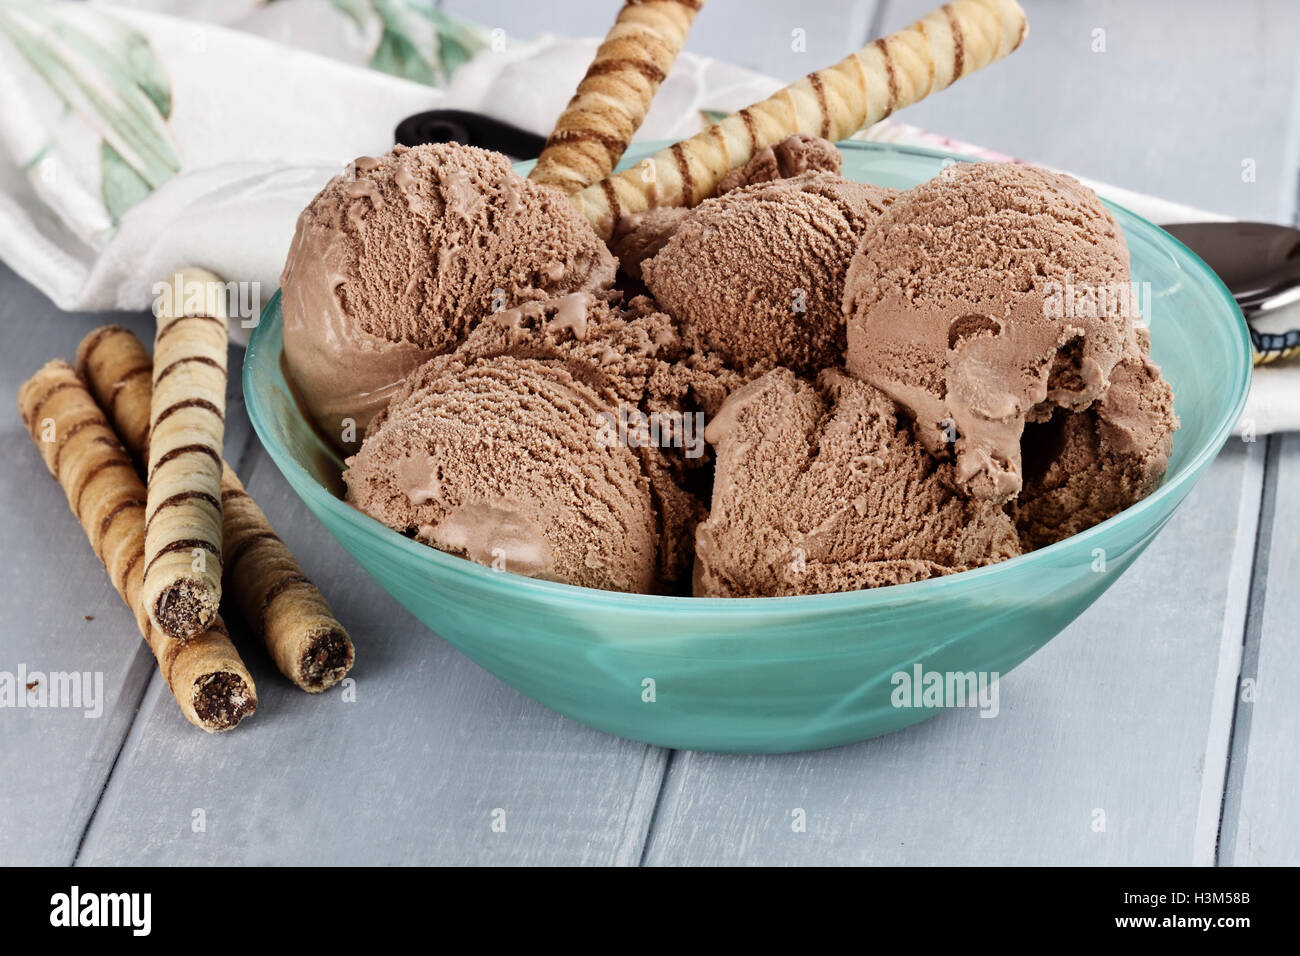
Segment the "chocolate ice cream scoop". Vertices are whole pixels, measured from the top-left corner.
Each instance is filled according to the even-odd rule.
[[[861,237],[893,199],[893,190],[847,181],[827,172],[807,174],[741,188],[699,204],[657,255],[642,264],[642,277],[658,302],[710,346],[738,366],[759,370],[779,365],[810,374],[842,360],[845,343],[845,322],[841,307],[846,270]]]
[[[1174,431],[1179,427],[1170,387],[1148,355],[1145,329],[1138,329],[1111,375],[1111,383],[1104,396],[1087,409],[1076,413],[1058,409],[1049,422],[1030,424],[1026,429],[1022,447],[1025,465],[1025,483],[1012,509],[1025,549],[1040,548],[1098,524],[1145,497],[1157,487],[1168,466]]]
[[[842,167],[842,156],[834,144],[824,139],[806,134],[794,134],[777,143],[762,149],[747,163],[724,176],[717,187],[715,195],[720,195],[745,186],[792,177],[809,172],[827,172],[838,175]]]
[[[847,366],[851,372],[887,393],[915,418],[919,438],[934,455],[956,455],[958,484],[968,493],[999,502],[1014,497],[1021,487],[1020,437],[1026,422],[1046,420],[1056,407],[1080,411],[1104,394],[1136,317],[1127,250],[1119,227],[1094,193],[1070,177],[1020,164],[958,164],[900,196],[865,237],[849,271],[843,304],[848,317]]]
[[[823,139],[805,134],[795,134],[760,151],[747,164],[734,170],[722,179],[714,195],[721,195],[746,186],[786,179],[812,172],[826,172],[838,176],[842,166],[842,157],[835,145]],[[608,245],[618,259],[622,271],[633,278],[642,279],[641,264],[658,253],[692,215],[692,210],[673,206],[661,206],[622,216],[615,225]]]
[[[987,564],[1018,555],[1020,549],[1014,525],[1001,507],[965,498],[951,490],[952,466],[935,461],[911,436],[895,405],[883,393],[835,368],[823,371],[814,385],[778,368],[735,392],[709,426],[708,437],[718,454],[711,515],[697,530],[695,595],[719,597],[771,596],[852,590],[915,581]]]
[[[435,359],[410,376],[376,420],[344,475],[350,502],[374,518],[429,545],[502,570],[593,588],[637,592],[650,592],[656,578],[657,530],[651,487],[633,448],[595,441],[601,419],[611,408],[592,388],[560,363],[502,355],[466,364],[454,358]]]
[[[743,380],[708,350],[695,348],[685,340],[680,324],[642,296],[623,308],[615,307],[603,298],[587,293],[574,293],[552,301],[530,303],[496,314],[478,326],[447,361],[470,363],[504,355],[554,364],[592,389],[606,406],[596,438],[633,447],[650,484],[659,536],[658,582],[666,587],[689,575],[695,526],[705,513],[704,504],[686,488],[698,483],[699,474],[710,461],[704,439],[704,423]]]
[[[326,185],[302,213],[282,278],[287,370],[320,429],[337,439],[342,419],[353,418],[359,436],[403,376],[432,356],[453,349],[482,318],[501,308],[575,291],[607,288],[614,280],[615,262],[603,244],[562,195],[517,176],[504,156],[455,143],[398,148],[383,157],[361,157]]]
[[[525,303],[489,316],[453,351],[432,359],[412,374],[373,423],[346,476],[350,501],[368,514],[433,546],[491,565],[492,548],[502,548],[510,570],[606,589],[645,591],[669,589],[689,573],[696,524],[705,514],[704,504],[685,487],[707,462],[703,422],[740,383],[740,376],[706,351],[696,351],[683,338],[679,323],[642,297],[623,309],[611,304],[612,295],[577,292],[553,300]],[[605,542],[605,515],[625,529],[627,553]],[[594,520],[601,530],[581,551],[578,538]],[[578,514],[587,495],[594,495],[592,516]],[[472,518],[488,529],[477,538],[468,535]],[[453,510],[455,536],[440,527]],[[609,502],[625,501],[621,512]]]

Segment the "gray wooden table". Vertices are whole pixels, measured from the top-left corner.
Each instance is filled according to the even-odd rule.
[[[0,863],[325,863],[696,864],[883,863],[1300,864],[1300,641],[1300,435],[1229,443],[1183,508],[1135,566],[1065,633],[1003,681],[1000,719],[955,711],[893,736],[838,750],[773,758],[668,752],[594,732],[534,704],[460,656],[398,606],[335,544],[297,500],[251,434],[237,388],[232,388],[226,451],[252,492],[351,630],[358,649],[355,703],[335,691],[313,699],[285,685],[255,641],[240,642],[263,699],[262,710],[234,733],[208,737],[183,721],[134,627],[13,412],[0,415],[0,491],[9,513],[0,530],[6,584],[0,597],[0,669],[102,671],[108,703],[98,720],[67,710],[0,710]],[[1285,0],[1234,3],[1022,0],[1033,20],[1033,40],[1010,60],[903,115],[907,121],[1079,173],[1242,217],[1295,222],[1300,156],[1300,6]],[[689,46],[791,79],[926,11],[932,0],[709,1]],[[71,356],[82,334],[109,317],[150,336],[148,315],[64,315],[22,280],[0,267],[0,395],[8,395],[49,356]],[[443,5],[520,36],[540,31],[599,33],[611,16],[611,3],[543,4],[448,0]],[[807,31],[807,54],[789,50],[793,28]],[[1256,181],[1241,182],[1242,159],[1255,159]],[[791,830],[793,809],[807,812],[807,832]],[[505,810],[505,833],[492,828],[496,810]],[[1098,29],[1105,32],[1106,52],[1092,52]]]

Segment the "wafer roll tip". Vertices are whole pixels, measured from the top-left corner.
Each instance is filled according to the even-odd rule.
[[[192,705],[197,718],[196,725],[210,733],[232,729],[248,716],[256,711],[258,704],[255,687],[242,679],[239,675],[229,671],[220,671],[203,675],[195,681],[193,686]]]
[[[295,682],[302,689],[310,693],[319,693],[335,685],[346,675],[353,665],[355,658],[354,647],[345,631],[340,627],[329,627],[311,638],[301,655],[297,669],[299,675]]]

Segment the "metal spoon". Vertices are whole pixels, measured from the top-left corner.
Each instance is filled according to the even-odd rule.
[[[1164,228],[1204,260],[1220,277],[1233,295],[1249,324],[1254,319],[1300,301],[1300,230],[1268,223],[1248,222],[1212,222],[1169,225]],[[1250,325],[1250,333],[1256,353],[1256,365],[1300,355],[1300,330],[1293,329],[1283,333],[1266,333]]]

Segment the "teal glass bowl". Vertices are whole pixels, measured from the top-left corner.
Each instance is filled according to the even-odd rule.
[[[253,334],[244,365],[245,397],[252,423],[274,462],[327,529],[394,598],[460,651],[523,693],[585,724],[628,738],[672,748],[744,752],[786,752],[839,745],[894,731],[938,713],[934,708],[893,706],[896,673],[1006,673],[1060,632],[1122,574],[1160,530],[1224,443],[1245,404],[1252,355],[1243,318],[1226,289],[1202,261],[1157,226],[1114,206],[1130,248],[1134,281],[1148,283],[1153,356],[1172,385],[1181,425],[1163,486],[1137,505],[1077,536],[1001,564],[923,582],[849,593],[763,599],[700,599],[611,593],[548,582],[494,570],[413,542],[352,508],[340,498],[342,462],[303,419],[281,372],[282,333],[279,294],[271,300]],[[844,173],[850,178],[903,189],[931,177],[955,158],[936,151],[846,142]]]

